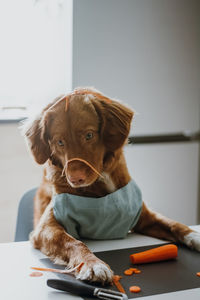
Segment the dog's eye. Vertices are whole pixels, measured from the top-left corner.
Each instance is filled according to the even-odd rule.
[[[62,140],[58,140],[58,145],[60,146],[64,146],[64,144]]]
[[[93,133],[92,132],[88,132],[85,137],[87,141],[88,140],[89,140],[93,138]]]

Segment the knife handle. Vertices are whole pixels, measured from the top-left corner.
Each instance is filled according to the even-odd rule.
[[[48,279],[47,281],[47,285],[50,287],[55,288],[55,289],[64,291],[81,296],[94,296],[94,291],[96,287],[87,284],[81,281],[77,280],[66,280],[52,279]]]

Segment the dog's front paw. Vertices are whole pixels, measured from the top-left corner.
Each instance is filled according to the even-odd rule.
[[[109,266],[99,259],[95,257],[96,258],[93,257],[92,259],[88,258],[84,261],[84,264],[80,271],[76,276],[77,279],[86,280],[90,281],[99,282],[103,284],[107,283],[111,283],[113,278],[113,273]]]
[[[184,237],[184,243],[190,248],[194,249],[198,251],[200,251],[200,233],[198,232],[192,231],[194,232],[192,232],[188,234]]]

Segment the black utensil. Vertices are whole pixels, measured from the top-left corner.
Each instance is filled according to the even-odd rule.
[[[48,279],[47,281],[47,285],[55,289],[64,291],[81,296],[92,297],[96,297],[100,299],[115,300],[128,300],[127,295],[122,293],[118,292],[108,289],[104,289],[91,285],[87,284],[84,282],[77,280],[66,280],[52,279]]]

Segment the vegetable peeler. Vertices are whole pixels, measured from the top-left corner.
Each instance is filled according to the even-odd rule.
[[[84,297],[96,297],[100,299],[111,300],[128,300],[128,299],[127,295],[119,292],[108,289],[105,289],[90,285],[78,280],[66,280],[52,279],[48,279],[46,284],[50,287],[60,290],[65,291]]]

